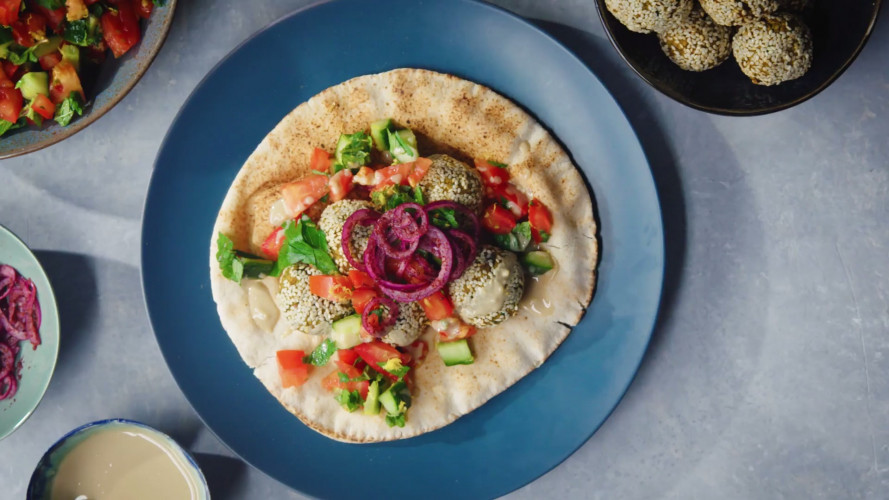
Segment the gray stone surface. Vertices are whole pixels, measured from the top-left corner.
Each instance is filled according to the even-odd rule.
[[[849,71],[820,96],[793,109],[763,117],[738,119],[712,116],[688,109],[656,93],[633,75],[605,40],[592,0],[496,0],[498,4],[541,23],[575,50],[614,94],[635,127],[652,162],[665,212],[669,265],[664,312],[638,376],[614,414],[582,448],[559,467],[509,497],[513,498],[820,499],[889,497],[889,147],[889,16],[884,14],[869,45]],[[19,431],[0,443],[0,498],[22,498],[32,467],[54,439],[83,422],[114,416],[136,418],[165,430],[194,452],[204,466],[216,498],[302,498],[236,459],[203,425],[178,390],[161,357],[143,308],[138,267],[140,214],[155,153],[178,108],[207,71],[245,37],[307,1],[239,1],[184,0],[181,4],[169,39],[155,63],[133,92],[105,117],[65,142],[25,157],[0,162],[0,221],[36,248],[60,294],[64,338],[58,368],[43,403]]]

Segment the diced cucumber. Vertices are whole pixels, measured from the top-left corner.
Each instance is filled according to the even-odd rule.
[[[535,276],[543,274],[553,269],[555,265],[555,261],[549,253],[543,250],[539,250],[537,251],[532,251],[525,254],[521,255],[520,259],[522,264],[526,267],[530,274]]]
[[[370,383],[368,390],[368,394],[364,406],[364,414],[369,415],[375,415],[379,413],[380,409],[380,404],[379,381],[375,380]]]
[[[375,121],[370,124],[370,130],[371,136],[375,145],[378,150],[383,151],[387,151],[389,146],[388,137],[388,133],[393,127],[393,123],[391,119],[387,118],[382,120]]]
[[[400,413],[399,408],[398,401],[392,391],[390,386],[390,389],[382,393],[379,397],[379,401],[388,414],[392,415],[396,415]]]
[[[46,41],[39,44],[33,49],[33,54],[38,58],[42,57],[55,51],[59,49],[63,39],[59,36],[53,36]]]
[[[388,134],[389,150],[391,154],[398,162],[405,163],[415,161],[418,157],[417,142],[414,133],[408,129],[403,129],[395,132],[389,131]]]
[[[459,364],[471,364],[475,361],[466,339],[461,339],[455,341],[438,343],[437,348],[440,355],[446,366],[451,366]]]
[[[372,138],[363,132],[357,132],[353,134],[341,134],[338,140],[335,152],[335,163],[349,169],[356,168],[367,164],[370,160],[370,155],[372,148]]]
[[[347,316],[332,323],[332,330],[330,337],[336,344],[339,349],[349,349],[362,343],[360,335],[362,328],[361,319],[361,315],[356,314]]]
[[[22,96],[29,101],[34,99],[38,94],[49,95],[48,80],[48,74],[45,72],[30,72],[24,74],[17,83],[15,87],[21,90]]]
[[[62,55],[62,60],[70,62],[74,66],[75,70],[79,71],[80,65],[80,49],[76,45],[66,44],[60,47],[60,51]]]

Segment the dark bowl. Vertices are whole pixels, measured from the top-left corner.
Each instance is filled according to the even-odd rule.
[[[625,61],[643,80],[672,99],[693,108],[712,113],[735,116],[766,114],[794,106],[816,95],[836,80],[855,59],[867,41],[876,22],[882,0],[812,0],[809,8],[801,15],[812,31],[814,42],[814,54],[812,68],[801,78],[770,87],[753,84],[743,73],[732,57],[716,68],[699,73],[681,70],[662,52],[656,35],[635,33],[623,26],[606,8],[603,0],[597,0],[597,7],[609,39]]]
[[[119,59],[115,59],[109,52],[107,58],[93,79],[82,81],[87,99],[87,105],[82,116],[75,117],[68,126],[62,127],[50,120],[41,128],[30,126],[8,132],[0,138],[0,159],[13,157],[35,151],[56,143],[80,131],[109,111],[131,90],[146,71],[160,49],[171,26],[177,0],[167,0],[166,5],[155,8],[150,17],[144,24],[141,41]]]

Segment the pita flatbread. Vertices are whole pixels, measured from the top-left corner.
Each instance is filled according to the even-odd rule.
[[[474,410],[542,364],[577,324],[593,296],[597,258],[597,231],[591,197],[579,172],[556,140],[519,106],[482,85],[453,76],[420,69],[400,69],[383,73],[358,77],[327,89],[294,109],[265,137],[240,170],[223,201],[210,243],[210,269],[212,292],[223,327],[247,365],[282,405],[313,429],[336,440],[363,443],[403,439],[437,429]],[[280,315],[271,333],[260,329],[250,317],[246,288],[222,277],[215,259],[217,233],[227,234],[238,248],[258,253],[264,239],[274,229],[269,222],[269,206],[280,196],[280,186],[309,174],[309,156],[316,146],[332,152],[339,135],[367,129],[369,122],[389,117],[420,136],[420,152],[424,156],[444,151],[471,163],[471,158],[491,158],[508,163],[513,183],[548,206],[554,217],[553,236],[545,246],[557,263],[556,269],[536,279],[529,278],[518,314],[500,325],[480,330],[471,340],[476,362],[446,368],[433,347],[426,360],[414,370],[413,402],[404,428],[388,427],[382,417],[347,412],[318,382],[335,369],[332,365],[315,369],[308,383],[298,388],[282,388],[277,371],[275,352],[284,348],[310,351],[323,339],[292,331]],[[274,296],[277,286],[274,277],[262,280]],[[431,329],[422,337],[433,346]]]

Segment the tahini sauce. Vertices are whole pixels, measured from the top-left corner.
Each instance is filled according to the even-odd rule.
[[[112,500],[116,499],[139,500],[175,499],[192,500],[203,498],[205,493],[203,483],[194,472],[186,457],[163,436],[142,427],[124,423],[119,423],[95,429],[64,456],[59,465],[51,486],[51,500]]]

